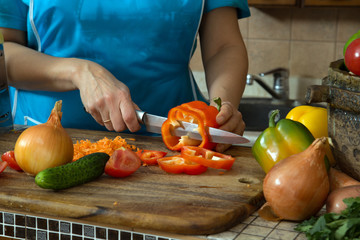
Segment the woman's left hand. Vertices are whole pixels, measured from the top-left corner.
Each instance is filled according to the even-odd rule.
[[[222,103],[220,110],[216,118],[217,123],[220,125],[220,129],[231,132],[241,135],[244,133],[245,127],[245,123],[243,120],[241,112],[231,104],[231,103],[226,101]],[[231,144],[218,144],[216,147],[216,151],[219,152],[223,152],[231,146]]]

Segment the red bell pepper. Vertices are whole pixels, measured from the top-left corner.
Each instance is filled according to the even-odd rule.
[[[2,161],[7,162],[10,168],[11,168],[18,171],[22,171],[21,167],[17,164],[16,159],[15,161],[14,151],[8,151],[4,153],[1,157]]]
[[[209,132],[209,127],[218,128],[219,126],[216,121],[216,117],[219,112],[214,106],[208,106],[205,102],[199,101],[193,101],[173,108],[169,111],[168,115],[168,119],[163,123],[161,131],[163,140],[166,146],[171,150],[181,151],[180,150],[182,146],[197,146],[202,147],[208,149],[213,149],[216,145],[216,143],[211,142],[211,138]],[[202,137],[202,141],[191,139],[187,136],[178,137],[172,134],[175,128],[182,127],[182,121],[198,124],[198,131]]]
[[[161,169],[169,173],[177,174],[184,173],[188,174],[189,175],[197,175],[202,173],[206,171],[207,167],[187,160],[180,156],[181,155],[176,155],[174,156],[166,157],[158,159],[158,164]]]
[[[0,162],[0,173],[1,173],[5,170],[8,165],[8,163],[6,162]]]
[[[152,150],[139,150],[137,153],[140,158],[142,162],[148,165],[156,165],[159,158],[162,158],[166,156],[167,154],[167,152]]]
[[[189,161],[197,163],[207,167],[218,169],[221,169],[230,170],[235,160],[232,156],[212,151],[204,148],[189,146],[184,146],[181,150],[181,156],[185,159]]]

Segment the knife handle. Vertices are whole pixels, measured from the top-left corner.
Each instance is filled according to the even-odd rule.
[[[136,110],[137,120],[138,118],[139,123],[144,124],[143,119],[143,118],[146,113],[145,112],[140,110]]]

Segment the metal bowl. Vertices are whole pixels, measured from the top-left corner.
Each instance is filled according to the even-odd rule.
[[[321,85],[315,85],[308,87],[307,91],[306,100],[308,103],[317,102],[327,102],[328,114],[328,133],[333,145],[332,149],[336,162],[341,170],[354,178],[360,181],[360,77],[350,74],[346,69],[343,59],[331,63],[328,72],[328,76],[324,78]]]

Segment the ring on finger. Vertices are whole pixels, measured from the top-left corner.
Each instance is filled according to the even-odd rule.
[[[103,123],[108,123],[112,121],[109,119],[107,120],[103,120]]]

